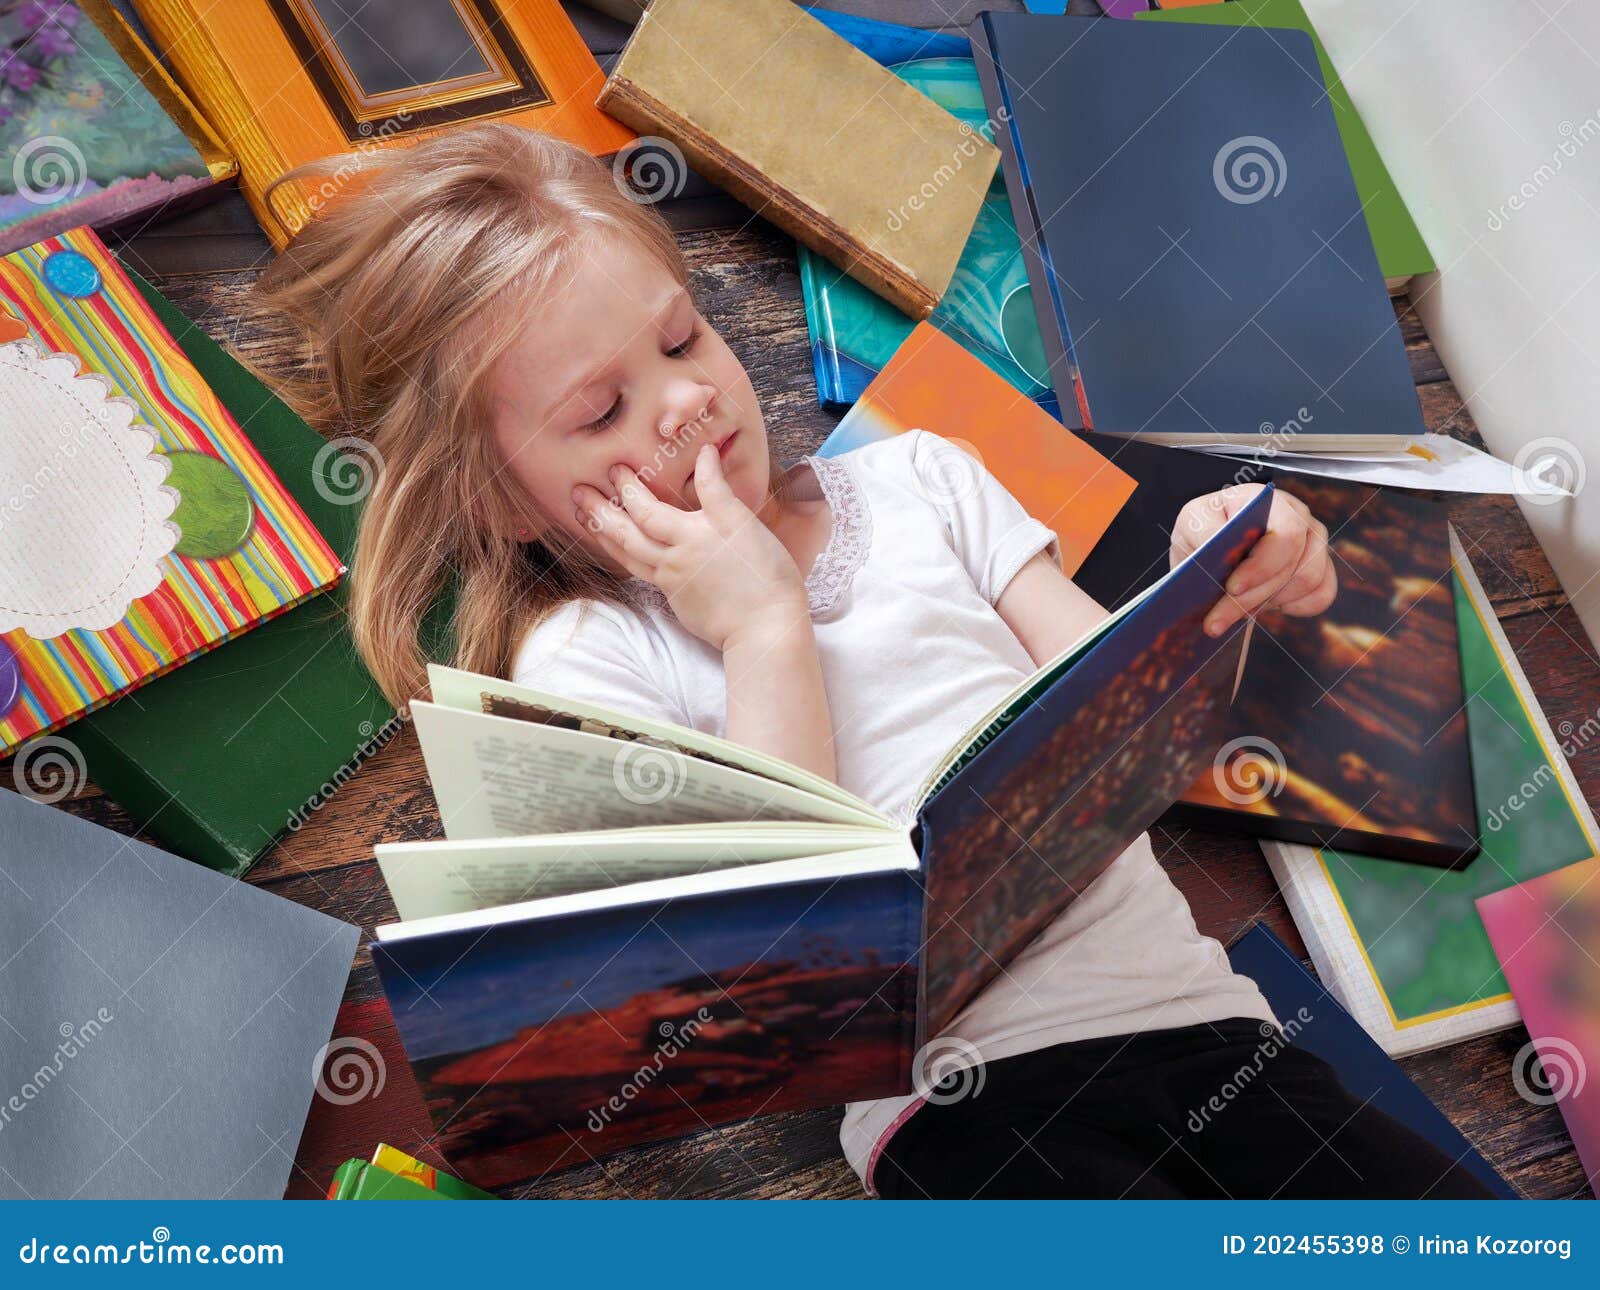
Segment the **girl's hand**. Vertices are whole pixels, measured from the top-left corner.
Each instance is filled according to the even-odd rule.
[[[808,595],[800,571],[782,543],[734,493],[725,480],[715,446],[705,444],[696,457],[694,479],[700,510],[688,511],[660,499],[627,467],[614,468],[611,476],[619,498],[613,502],[594,489],[580,484],[573,496],[579,522],[595,534],[604,550],[630,573],[661,588],[679,621],[694,635],[726,654],[735,643],[789,630],[809,619]]]
[[[1337,592],[1337,576],[1329,552],[1328,531],[1299,499],[1277,489],[1270,509],[1267,530],[1227,581],[1226,594],[1206,616],[1205,631],[1218,636],[1243,617],[1271,607],[1296,616],[1313,616],[1329,608]],[[1240,484],[1191,500],[1180,513],[1173,531],[1171,561],[1174,566],[1199,547],[1252,499],[1264,485]]]

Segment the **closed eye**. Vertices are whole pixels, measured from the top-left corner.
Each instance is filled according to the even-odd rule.
[[[615,421],[621,410],[623,400],[620,393],[605,412],[582,427],[587,432],[598,432],[607,428]]]
[[[690,353],[702,336],[702,331],[698,328],[694,328],[683,342],[666,351],[668,357],[682,357]]]

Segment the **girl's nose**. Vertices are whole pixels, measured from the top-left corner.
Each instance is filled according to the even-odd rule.
[[[680,382],[666,393],[662,414],[656,426],[662,438],[671,439],[710,419],[717,392],[712,386],[699,382]]]

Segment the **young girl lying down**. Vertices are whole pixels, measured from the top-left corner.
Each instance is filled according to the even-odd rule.
[[[831,460],[774,461],[760,404],[741,362],[698,311],[675,240],[657,213],[620,193],[608,168],[574,147],[504,124],[484,124],[377,156],[358,191],[343,195],[260,280],[257,302],[294,325],[306,363],[284,392],[323,431],[368,438],[383,465],[365,505],[351,577],[355,640],[370,670],[397,705],[425,689],[419,621],[446,578],[458,584],[455,665],[727,737],[828,777],[888,813],[906,805],[934,758],[1000,697],[1104,615],[1061,571],[1045,529],[990,475],[955,499],[945,487],[958,447],[917,430]],[[1204,935],[1142,836],[952,1021],[944,1036],[970,1046],[984,1066],[981,1095],[953,1101],[898,1097],[849,1105],[840,1131],[844,1153],[868,1190],[887,1197],[1128,1196],[1467,1197],[1487,1194],[1469,1174],[1407,1129],[1346,1093],[1327,1064],[1292,1045],[1256,1060],[1276,1022],[1261,994]],[[1297,500],[1278,492],[1267,528],[1205,621],[1212,633],[1270,605],[1297,616],[1321,613],[1336,593],[1325,528]],[[1194,549],[1253,494],[1247,486],[1194,502],[1173,520],[1174,557]],[[1235,1090],[1223,1115],[1191,1117],[1226,1085]],[[883,650],[886,629],[911,648]]]

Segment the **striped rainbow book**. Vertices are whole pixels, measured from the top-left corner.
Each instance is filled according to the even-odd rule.
[[[0,258],[0,313],[14,319],[0,340],[0,756],[104,704],[336,584],[345,568],[170,336],[94,232],[82,227]]]

